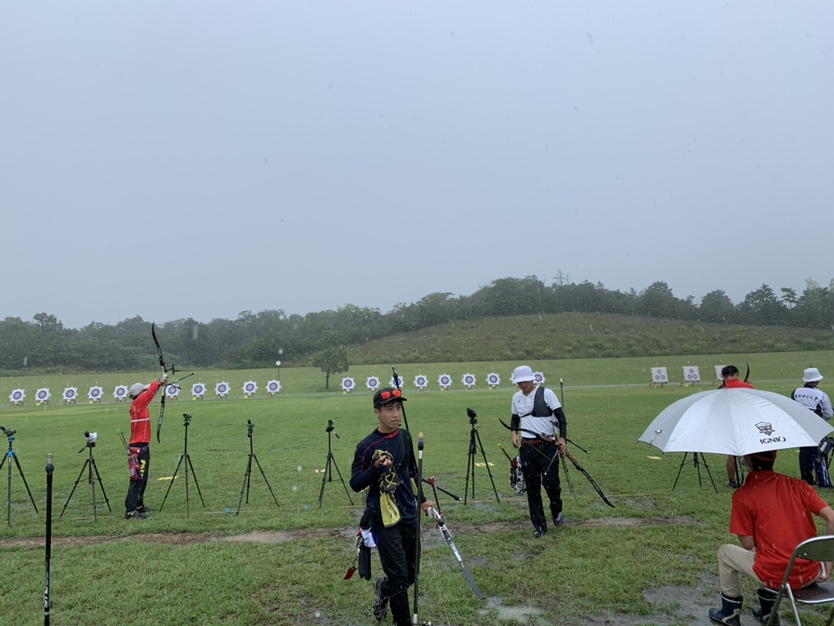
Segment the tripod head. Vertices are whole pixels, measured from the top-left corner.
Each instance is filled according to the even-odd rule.
[[[184,425],[184,427],[188,427],[192,418],[192,415],[188,413],[183,413]]]
[[[6,436],[10,438],[11,438],[15,435],[16,431],[15,429],[8,429],[2,426],[0,426],[0,431]]]
[[[467,411],[467,415],[469,418],[470,424],[474,427],[477,423],[477,415],[475,411],[470,408],[467,408],[466,413]]]
[[[328,425],[326,429],[326,431],[328,434],[332,432],[336,437],[338,439],[340,438],[338,434],[338,433],[335,432],[334,420],[330,419],[328,421]]]
[[[253,430],[255,425],[252,421],[248,419],[247,422],[247,436],[252,439],[253,434]]]
[[[90,433],[89,431],[85,431],[84,436],[85,434],[85,446],[79,450],[79,453],[83,452],[86,448],[93,449],[91,448],[95,447],[98,435],[97,432]],[[90,452],[92,453],[91,449]]]

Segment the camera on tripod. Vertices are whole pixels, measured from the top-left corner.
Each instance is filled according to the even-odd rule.
[[[470,408],[467,408],[466,412],[471,424],[473,424],[473,425],[477,423],[477,415],[475,411]]]
[[[326,433],[327,431],[328,433],[333,431],[335,427],[334,424],[334,420],[330,419],[328,421],[328,425],[326,429]]]
[[[251,438],[253,434],[253,430],[255,425],[252,421],[248,419],[247,422],[247,436]]]
[[[185,426],[188,426],[193,416],[191,414],[187,413],[183,413],[184,423]]]
[[[84,436],[85,434],[86,446],[89,447],[95,447],[98,436],[97,432],[91,432],[85,431]]]
[[[16,432],[16,430],[14,429],[6,429],[5,427],[1,426],[0,427],[0,431],[2,431],[4,435],[8,437],[12,437]]]

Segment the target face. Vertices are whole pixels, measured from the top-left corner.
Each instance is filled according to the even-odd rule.
[[[267,388],[270,393],[276,393],[280,392],[280,382],[276,381],[272,380],[274,381],[270,381],[267,385]]]
[[[49,399],[50,393],[48,389],[40,389],[36,391],[36,395],[37,399],[41,401]]]
[[[173,385],[167,385],[166,388],[165,392],[167,397],[177,397],[179,393],[179,388]]]
[[[92,387],[89,391],[88,395],[90,399],[96,399],[100,398],[104,390],[100,387]]]
[[[415,379],[414,383],[416,387],[420,388],[421,389],[426,387],[428,383],[428,381],[426,377],[421,375],[418,375]]]
[[[223,382],[216,384],[216,393],[219,395],[227,395],[229,391],[229,387],[228,383],[224,382]]]
[[[438,379],[438,383],[443,387],[449,387],[452,383],[452,381],[449,375],[443,374],[444,375],[440,375]]]
[[[402,378],[398,376],[396,380],[393,376],[389,382],[389,386],[399,388],[401,388],[404,382]]]
[[[71,400],[76,398],[77,394],[77,389],[75,388],[68,388],[64,390],[63,394],[63,398],[66,400]]]
[[[114,395],[117,398],[123,398],[127,396],[128,392],[128,388],[125,386],[118,386],[115,388]]]
[[[251,394],[255,392],[257,390],[257,386],[255,382],[251,381],[250,381],[244,384],[244,390],[247,394]]]
[[[495,373],[490,373],[487,377],[487,381],[489,385],[493,386],[497,386],[500,382],[500,376]]]
[[[379,379],[376,377],[370,377],[367,379],[366,386],[367,386],[369,390],[374,390],[378,388],[380,383],[379,384]]]
[[[205,392],[205,388],[203,384],[199,383],[197,383],[192,386],[192,395],[198,396],[202,396]]]
[[[538,385],[542,385],[545,381],[546,380],[544,376],[541,372],[536,372],[533,374],[534,380],[534,382]]]
[[[23,390],[17,389],[19,390],[14,390],[10,396],[10,398],[13,402],[17,402],[22,401],[25,396],[25,394]]]
[[[466,374],[463,378],[463,383],[467,386],[474,386],[475,382],[475,378],[474,376],[470,374]]]
[[[341,382],[341,386],[344,391],[352,391],[355,387],[355,379],[348,377],[347,378],[343,378]]]

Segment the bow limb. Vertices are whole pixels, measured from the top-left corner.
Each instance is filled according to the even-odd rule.
[[[749,382],[750,370],[750,368],[749,363],[746,363],[746,374],[744,380],[744,382]]]
[[[160,402],[160,412],[156,432],[157,442],[160,443],[161,433],[165,409],[166,397],[166,386],[163,384],[162,395]],[[162,350],[155,331],[155,323],[152,323],[152,336],[159,358],[159,363],[163,371],[163,377],[167,375],[168,369],[164,359]]]

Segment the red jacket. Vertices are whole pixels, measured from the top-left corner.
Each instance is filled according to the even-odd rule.
[[[726,379],[724,386],[729,389],[736,388],[743,388],[754,389],[753,385],[747,382],[743,381],[739,379]]]
[[[163,386],[157,381],[153,381],[146,390],[139,394],[130,406],[131,433],[129,445],[149,444],[151,440],[151,430],[149,406],[158,391]]]

